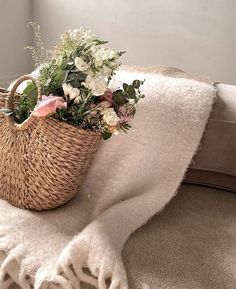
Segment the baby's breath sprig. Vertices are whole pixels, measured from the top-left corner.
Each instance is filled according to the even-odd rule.
[[[35,46],[29,46],[25,47],[25,49],[29,49],[31,53],[31,55],[36,67],[40,66],[42,64],[46,61],[47,55],[42,38],[40,27],[37,22],[29,22],[28,25],[28,27],[32,27],[34,35],[34,40]]]

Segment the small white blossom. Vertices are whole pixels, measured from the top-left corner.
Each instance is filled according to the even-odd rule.
[[[82,36],[81,30],[79,29],[75,29],[73,32],[73,38],[78,41],[80,41]]]
[[[113,49],[108,48],[103,46],[104,45],[98,45],[100,46],[95,46],[91,47],[91,51],[94,58],[94,62],[97,69],[99,69],[103,71],[102,73],[108,74],[108,69],[109,71],[109,76],[113,69],[117,68],[118,65],[117,60],[119,57],[117,52]],[[106,62],[109,61],[110,61],[109,66],[110,67],[104,66],[104,62]]]
[[[75,66],[81,71],[86,71],[89,67],[88,63],[85,62],[82,58],[78,57],[76,57],[75,60]]]
[[[69,38],[76,41],[76,42],[80,42],[83,41],[88,44],[97,39],[97,36],[94,34],[93,34],[91,30],[87,30],[82,27],[80,29],[76,29],[70,30],[65,31],[62,37],[62,39],[66,39],[65,40]]]
[[[70,30],[66,31],[69,36],[71,39],[79,41],[80,40],[82,35],[81,33],[81,29],[72,29],[74,30]]]
[[[70,94],[69,93],[69,98],[70,100],[74,100],[78,97],[80,96],[80,90],[77,88],[72,88]]]
[[[69,83],[69,85],[65,83],[62,85],[62,86],[64,93],[64,94],[66,97],[70,94],[72,87]]]
[[[74,104],[79,104],[81,100],[81,96],[79,94],[74,100]]]
[[[111,76],[112,70],[112,69],[106,66],[104,66],[104,67],[100,69],[99,74],[104,77],[108,77],[107,78]]]
[[[80,90],[78,88],[74,88],[69,84],[64,83],[63,85],[62,85],[65,97],[70,101],[74,100],[75,103],[78,103],[80,100],[81,99],[80,94]]]
[[[69,39],[70,35],[68,31],[65,31],[61,36],[61,40],[64,40],[65,41]]]
[[[135,99],[129,99],[129,103],[130,105],[134,105],[135,103]]]
[[[105,79],[101,76],[96,77],[94,76],[88,75],[86,79],[85,83],[82,84],[90,90],[94,96],[99,96],[104,94],[107,88],[107,84]]]
[[[122,82],[115,77],[113,77],[109,83],[108,88],[113,92],[120,89],[122,86]]]
[[[108,125],[113,126],[117,125],[118,121],[119,123],[119,118],[114,110],[114,108],[107,108],[102,111],[103,117],[104,122]]]

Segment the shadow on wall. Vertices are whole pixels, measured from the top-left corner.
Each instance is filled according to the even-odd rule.
[[[23,74],[28,73],[32,68],[32,64],[31,57],[28,52],[23,48],[31,43],[30,36],[30,32],[27,27],[27,23],[32,19],[32,5],[30,0],[23,0],[19,1],[15,0],[7,0],[9,1],[0,0],[0,37],[1,41],[0,50],[0,86],[5,87],[9,85],[9,82]]]

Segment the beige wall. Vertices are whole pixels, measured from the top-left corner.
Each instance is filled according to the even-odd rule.
[[[32,67],[31,58],[28,51],[24,51],[24,47],[30,44],[30,34],[27,28],[27,22],[29,22],[32,16],[31,0],[0,0],[0,68],[0,86],[6,86],[11,80],[20,75],[26,73],[30,71]]]
[[[235,59],[236,47],[236,0],[230,0],[108,0],[34,0],[34,18],[41,23],[48,45],[54,44],[60,32],[67,28],[84,26],[93,30],[102,37],[111,41],[111,45],[119,49],[123,49],[127,51],[124,61],[129,64],[148,65],[160,64],[175,66],[189,71],[211,76],[213,79],[236,84],[236,63]]]
[[[96,0],[0,0],[0,37],[1,41],[0,52],[0,82],[2,77],[23,73],[29,70],[31,65],[27,52],[22,48],[29,43],[29,32],[25,24],[32,19],[37,20],[40,24],[48,47],[54,44],[60,33],[66,29],[83,26],[91,29],[105,39],[110,40],[112,46],[118,49],[123,49],[127,51],[124,62],[128,64],[149,65],[161,64],[175,66],[188,71],[208,75],[215,80],[219,80],[229,83],[236,84],[236,68],[234,56],[236,49],[236,0],[230,0]]]

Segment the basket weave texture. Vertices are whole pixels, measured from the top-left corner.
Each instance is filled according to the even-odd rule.
[[[32,115],[25,121],[21,124],[15,123],[12,116],[2,115],[0,117],[0,198],[1,198],[20,208],[31,209],[40,211],[57,207],[65,203],[69,200],[77,193],[101,140],[101,133],[82,129],[57,120],[52,118],[38,118]],[[30,76],[22,76],[15,84],[9,93],[0,90],[0,107],[5,100],[5,108],[9,109],[13,109],[14,103],[15,92],[19,84],[26,80],[31,80],[35,82],[38,88],[39,94],[38,98],[41,99],[41,90],[39,84]]]
[[[0,88],[0,108],[6,107],[5,106],[5,101],[6,99],[8,94],[6,90],[2,88]]]

